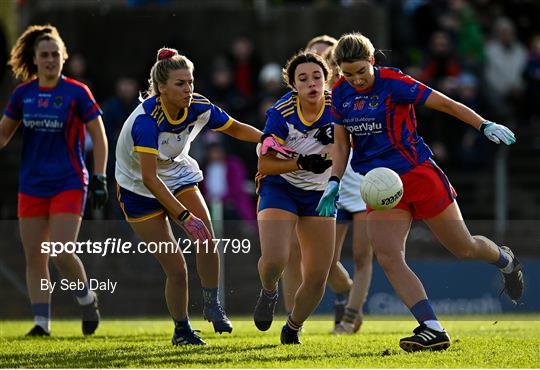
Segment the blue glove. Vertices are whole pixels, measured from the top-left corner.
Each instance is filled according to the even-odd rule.
[[[484,121],[480,127],[480,131],[490,140],[498,144],[502,141],[504,144],[508,145],[515,144],[516,140],[514,133],[510,129],[503,125],[498,124],[490,121]]]
[[[339,180],[336,176],[332,176],[329,181],[323,194],[316,209],[320,216],[326,217],[330,217],[334,216],[335,212],[335,199],[339,191]]]

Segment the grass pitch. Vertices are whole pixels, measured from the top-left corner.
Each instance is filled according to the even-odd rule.
[[[368,316],[360,333],[350,336],[337,336],[328,334],[332,327],[331,321],[325,321],[318,317],[307,322],[301,337],[303,344],[299,346],[282,346],[279,341],[279,334],[285,318],[278,317],[268,332],[259,332],[247,318],[233,320],[233,334],[214,335],[211,325],[207,322],[193,321],[193,327],[202,330],[202,336],[210,345],[205,347],[173,347],[170,343],[172,332],[172,321],[163,319],[135,320],[104,320],[94,337],[82,337],[79,320],[53,321],[53,336],[49,338],[27,338],[23,336],[32,326],[31,321],[0,321],[0,368],[107,368],[111,367],[180,368],[377,368],[540,368],[540,316],[497,317],[497,319],[477,316],[472,320],[445,318],[442,322],[452,338],[452,346],[445,352],[406,353],[398,347],[399,338],[410,334],[416,323],[408,318],[399,317],[391,321],[387,317],[383,320]]]

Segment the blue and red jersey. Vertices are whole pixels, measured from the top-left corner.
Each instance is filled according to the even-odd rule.
[[[337,81],[332,90],[332,109],[335,119],[335,124],[342,125],[351,134],[353,151],[351,165],[354,171],[363,174],[376,167],[387,167],[401,174],[406,172],[422,163],[433,155],[430,149],[416,131],[417,125],[414,106],[424,103],[432,91],[429,87],[404,74],[399,69],[384,67],[374,67],[375,81],[370,90],[358,91],[347,82],[343,77]]]
[[[19,183],[19,192],[39,197],[49,197],[66,190],[77,189],[85,189],[88,183],[88,173],[85,166],[84,159],[85,124],[102,114],[101,110],[87,86],[75,80],[62,76],[54,88],[40,88],[37,79],[21,84],[13,91],[4,113],[8,117],[14,120],[22,121],[23,129],[23,142]]]

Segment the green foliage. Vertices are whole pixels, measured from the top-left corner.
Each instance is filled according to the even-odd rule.
[[[172,324],[170,320],[157,319],[139,320],[107,320],[103,322],[95,335],[91,337],[82,336],[79,322],[75,320],[53,321],[51,338],[27,338],[23,336],[31,327],[32,323],[28,321],[0,321],[0,368],[107,368],[111,367],[176,368],[408,368],[540,368],[540,316],[498,317],[496,322],[493,318],[476,317],[472,320],[449,318],[442,321],[449,332],[453,342],[449,350],[444,352],[406,353],[398,347],[399,338],[410,334],[416,323],[403,316],[392,321],[368,316],[360,333],[350,336],[337,336],[329,334],[332,324],[318,317],[306,323],[301,338],[303,344],[299,346],[284,346],[279,343],[279,333],[285,318],[279,318],[268,332],[259,332],[247,318],[232,320],[235,327],[232,335],[214,335],[209,322],[193,321],[193,327],[201,329],[203,338],[210,344],[206,347],[173,347],[170,343]]]

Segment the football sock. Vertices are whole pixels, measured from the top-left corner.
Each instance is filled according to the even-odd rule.
[[[203,288],[203,301],[205,305],[210,305],[217,304],[218,302],[218,288]]]
[[[46,303],[38,303],[36,304],[32,304],[32,309],[34,316],[34,320],[35,324],[41,327],[46,331],[50,333],[50,304]]]
[[[88,288],[88,284],[86,281],[82,289],[74,291],[74,294],[80,306],[88,305],[94,302],[95,297],[94,296]]]
[[[439,321],[435,320],[426,320],[428,321],[424,321],[424,323],[428,328],[441,332],[445,332],[444,328],[442,326]]]
[[[347,293],[337,293],[335,294],[334,305],[346,305],[348,300],[348,296],[349,292],[345,292]]]
[[[418,302],[411,307],[410,310],[414,317],[420,323],[430,320],[437,320],[436,316],[433,310],[431,305],[427,299],[425,299]]]
[[[175,324],[175,330],[190,332],[192,331],[192,329],[189,320],[186,318],[182,320],[173,320]]]
[[[276,298],[274,297],[278,294],[277,289],[277,287],[272,290],[267,290],[263,288],[262,291],[263,295],[267,298]]]
[[[498,260],[492,264],[499,268],[503,273],[508,273],[512,272],[513,266],[512,262],[512,258],[507,252],[503,250],[499,247],[499,249],[500,255]]]
[[[290,315],[289,314],[286,325],[289,329],[294,331],[298,331],[302,328],[302,324],[298,324],[293,321]]]
[[[345,310],[344,316],[343,317],[341,321],[344,322],[352,324],[354,323],[359,313],[359,311],[355,309],[347,307]]]

